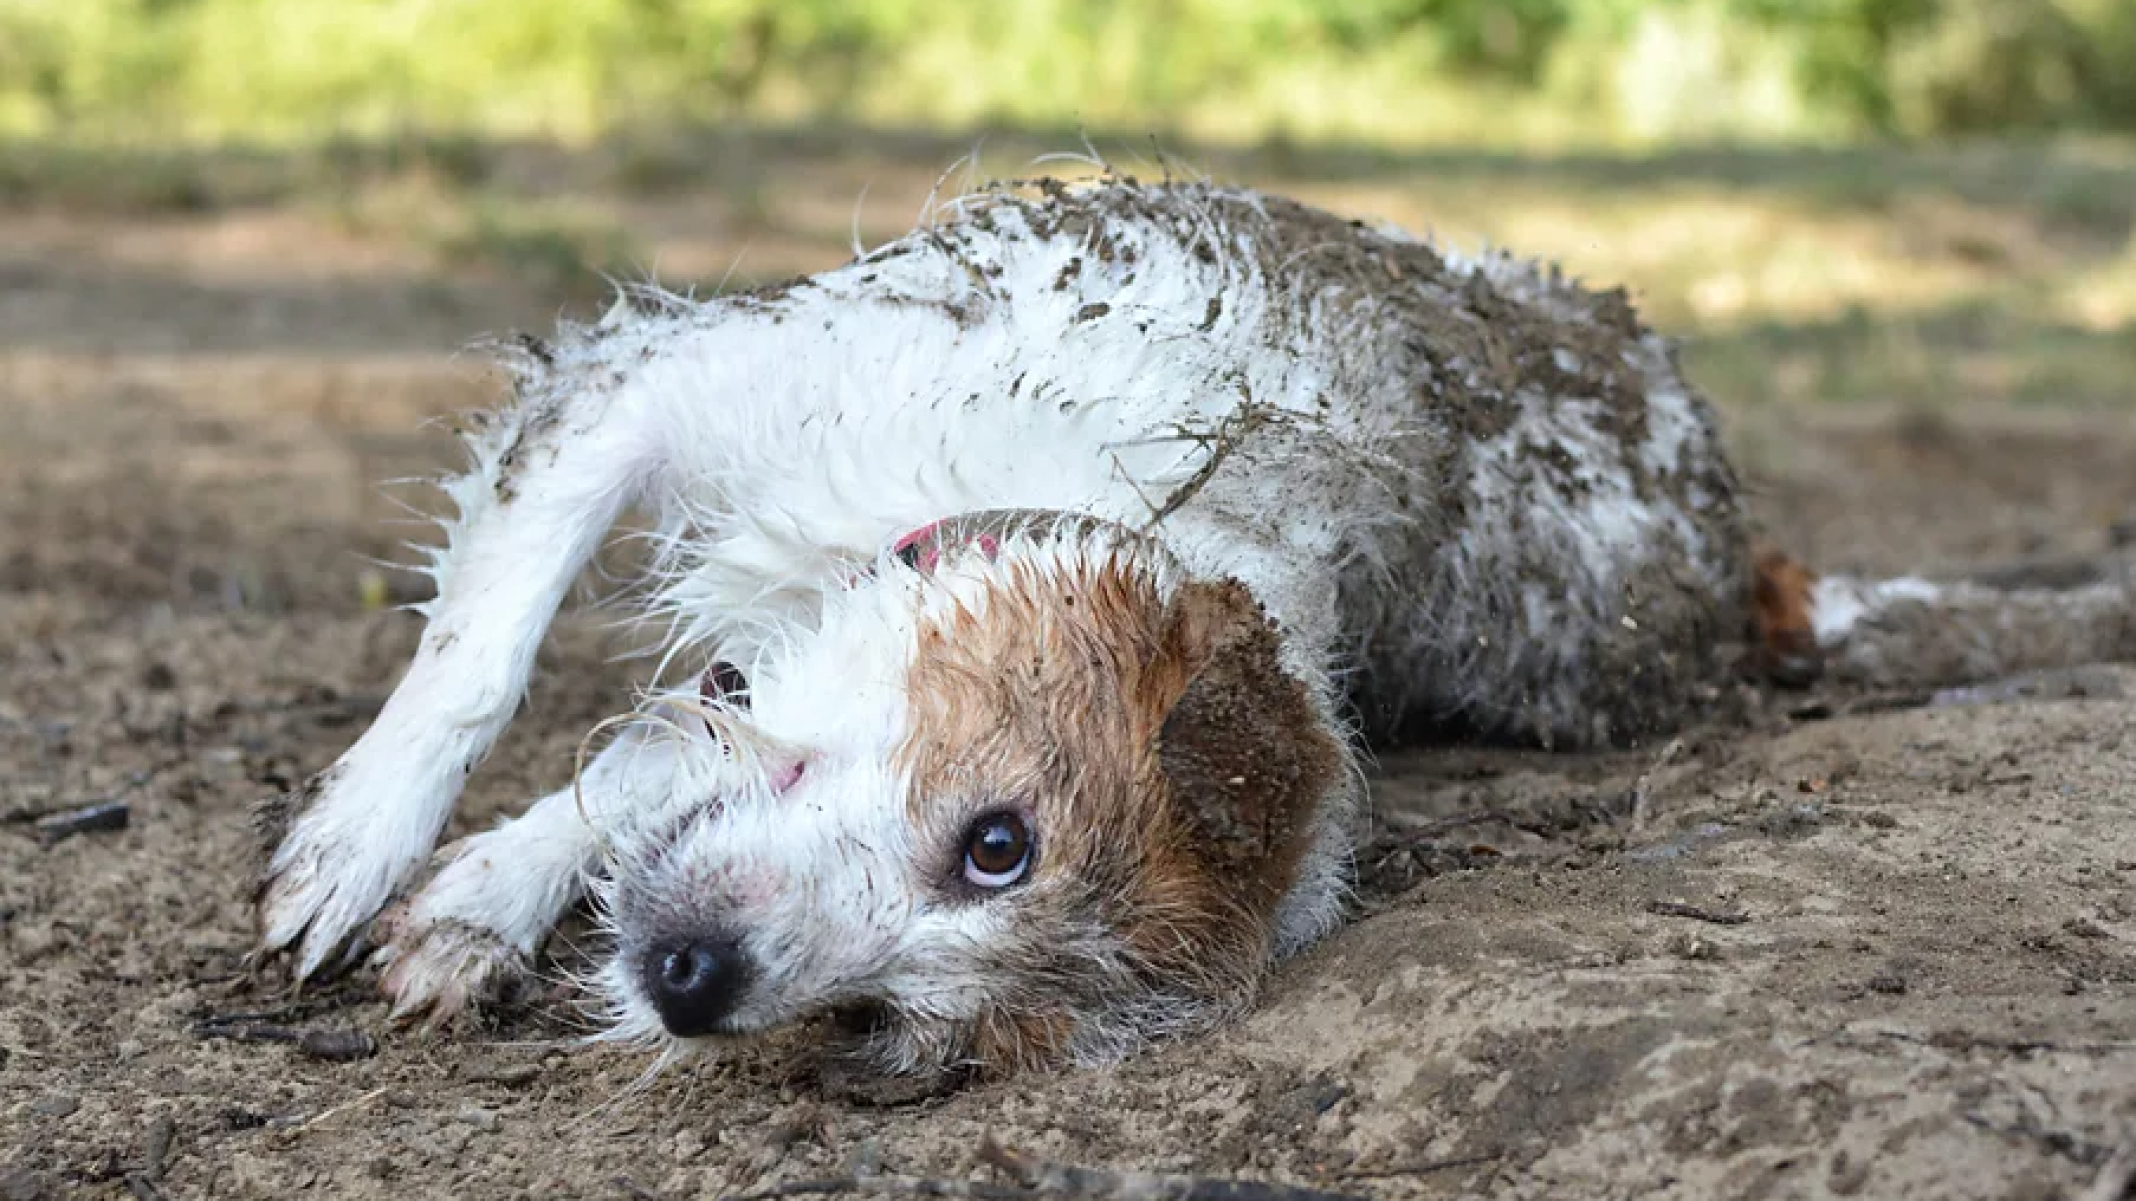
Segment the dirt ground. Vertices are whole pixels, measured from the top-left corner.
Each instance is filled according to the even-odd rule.
[[[1748,724],[1692,732],[1679,745],[1590,758],[1459,750],[1387,756],[1356,922],[1284,971],[1250,1021],[1111,1069],[1018,1078],[907,1106],[871,1106],[824,1092],[780,1039],[641,1082],[642,1059],[573,1047],[574,1011],[553,993],[483,1030],[434,1039],[390,1029],[362,974],[297,1006],[240,970],[250,928],[248,806],[331,760],[375,709],[416,639],[415,618],[379,607],[412,585],[367,563],[416,535],[375,481],[433,471],[453,450],[423,419],[489,395],[481,360],[452,352],[478,332],[547,325],[554,308],[482,273],[435,274],[316,223],[269,214],[111,219],[0,213],[0,817],[0,1196],[707,1197],[856,1172],[977,1179],[983,1138],[1081,1165],[1284,1181],[1362,1197],[2078,1197],[2136,1128],[2136,672],[2105,669],[2049,696],[1896,708],[1786,695],[1751,703]],[[2136,501],[2136,430],[2128,421],[1953,406],[1945,416],[1757,410],[1730,424],[1771,533],[1825,568],[1945,569],[2011,556],[2096,550]],[[457,827],[477,826],[564,778],[579,734],[625,696],[624,637],[595,615],[568,620],[545,658],[527,715],[476,778]],[[375,1055],[323,1060],[290,1043],[210,1037],[249,1010],[271,1025],[374,1036]],[[130,808],[129,825],[44,845],[33,815],[114,800]]]

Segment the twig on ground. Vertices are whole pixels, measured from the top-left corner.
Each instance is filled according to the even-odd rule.
[[[190,755],[181,754],[167,757],[129,774],[125,782],[98,802],[85,807],[71,801],[48,804],[19,806],[0,813],[0,824],[25,824],[77,813],[86,812],[116,803],[150,783],[166,771],[189,762]]]
[[[383,1096],[389,1089],[385,1087],[379,1087],[341,1104],[330,1107],[292,1127],[290,1133],[301,1134],[337,1115],[365,1105]]]
[[[1837,718],[1899,711],[1930,707],[1934,703],[1936,694],[1931,691],[1909,691],[1875,694],[1847,699],[1821,698],[1790,709],[1786,715],[1790,720],[1801,722],[1819,721]]]
[[[192,1030],[196,1037],[225,1039],[240,1042],[293,1044],[303,1053],[311,1057],[332,1062],[346,1062],[369,1057],[376,1052],[377,1044],[367,1033],[356,1029],[300,1031],[289,1027],[269,1024],[227,1025],[196,1024]]]
[[[2086,1166],[2105,1162],[2113,1149],[2109,1146],[2088,1141],[2068,1131],[2047,1128],[2025,1118],[2013,1124],[1998,1123],[1976,1111],[1967,1111],[1960,1115],[1965,1122],[1979,1129],[2010,1139],[2036,1143],[2042,1150]]]
[[[622,1193],[636,1201],[666,1201],[662,1194],[638,1183],[627,1175],[619,1175],[611,1179],[611,1184]]]
[[[350,989],[338,994],[299,999],[265,1010],[204,1014],[194,1019],[194,1033],[204,1035],[216,1029],[234,1026],[282,1022],[310,1017],[363,1003],[372,998]],[[237,978],[246,978],[242,973]]]
[[[1720,925],[1740,925],[1748,923],[1750,919],[1747,913],[1732,911],[1716,911],[1680,902],[1664,901],[1652,901],[1647,906],[1647,911],[1656,915],[1678,917]]]
[[[1505,1152],[1494,1150],[1485,1153],[1431,1161],[1400,1163],[1388,1167],[1341,1173],[1341,1178],[1347,1181],[1375,1180],[1426,1175],[1496,1162],[1504,1158]]]
[[[977,1201],[1028,1201],[1041,1195],[1020,1187],[959,1180],[946,1180],[884,1175],[868,1177],[851,1176],[789,1182],[754,1192],[730,1195],[722,1201],[771,1201],[784,1197],[880,1193],[895,1195],[967,1198]]]
[[[35,828],[41,845],[48,847],[80,834],[124,830],[130,822],[130,806],[122,801],[110,801],[56,813],[37,819]]]
[[[299,1038],[297,1045],[300,1051],[311,1057],[332,1062],[348,1062],[369,1057],[377,1051],[376,1040],[359,1029],[309,1031]]]
[[[303,1032],[284,1026],[263,1023],[259,1024],[223,1025],[210,1026],[203,1024],[196,1024],[192,1031],[196,1037],[225,1039],[237,1042],[268,1042],[295,1043],[301,1039]]]

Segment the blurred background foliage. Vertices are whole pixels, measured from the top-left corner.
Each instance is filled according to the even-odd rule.
[[[655,277],[675,288],[717,290],[820,269],[909,229],[926,196],[995,175],[1087,170],[1058,156],[1082,147],[1140,175],[1185,167],[1468,245],[1486,242],[1553,259],[1583,278],[1630,287],[1645,313],[1682,340],[1694,377],[1728,403],[1873,400],[1932,410],[1960,400],[2129,409],[2136,391],[2136,0],[0,0],[0,324],[0,367],[10,345],[71,344],[130,309],[76,295],[157,295],[158,281],[185,280],[183,297],[301,296],[337,315],[335,342],[362,339],[365,288],[408,290],[376,313],[419,312],[494,284],[491,300],[431,317],[441,342],[565,305],[604,304],[609,279]],[[280,299],[249,309],[266,345],[289,348]]]
[[[577,138],[645,122],[840,120],[955,129],[990,124],[1161,132],[1206,141],[1351,139],[1391,145],[1636,145],[1675,141],[1917,137],[2045,129],[2136,131],[2136,2],[2128,0],[627,0],[0,0],[0,135],[119,141],[155,139],[278,141],[416,129]]]

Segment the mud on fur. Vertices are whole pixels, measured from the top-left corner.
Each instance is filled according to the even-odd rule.
[[[420,649],[371,729],[294,798],[262,888],[260,945],[305,978],[344,959],[390,902],[375,960],[398,1014],[448,1016],[521,982],[563,911],[590,894],[613,942],[593,985],[611,1038],[679,1054],[828,1013],[846,1016],[850,1053],[876,1072],[910,1074],[1116,1060],[1155,1039],[1200,1032],[1249,1007],[1269,968],[1338,925],[1364,811],[1361,743],[1425,727],[1562,748],[1632,743],[1680,726],[1743,653],[1775,674],[1937,684],[2136,653],[2126,577],[2056,592],[1817,576],[1781,554],[1756,556],[1710,409],[1626,300],[1501,253],[1471,256],[1247,190],[1105,179],[994,188],[946,204],[921,228],[838,269],[783,286],[699,302],[640,289],[594,325],[507,350],[517,396],[475,424]],[[518,706],[534,655],[567,587],[630,507],[651,516],[657,550],[642,586],[646,615],[665,627],[656,686],[579,775],[514,821],[456,844],[411,895],[462,786]]]

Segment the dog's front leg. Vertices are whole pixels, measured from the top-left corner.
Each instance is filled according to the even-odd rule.
[[[441,869],[420,891],[381,917],[382,944],[374,959],[397,1018],[427,1013],[434,1024],[507,996],[533,976],[536,955],[563,914],[583,895],[587,878],[598,868],[610,840],[672,800],[676,743],[672,737],[648,736],[643,728],[632,727],[594,758],[576,784],[539,799],[524,815],[445,849]]]
[[[428,858],[468,775],[494,742],[521,700],[537,649],[564,593],[654,466],[656,441],[643,430],[645,408],[628,388],[570,387],[568,382],[521,405],[475,439],[477,466],[451,489],[461,511],[436,562],[437,596],[427,608],[429,622],[414,660],[373,724],[339,760],[262,815],[270,838],[280,839],[266,868],[259,903],[261,953],[296,947],[294,975],[301,980],[324,967],[410,878]]]

